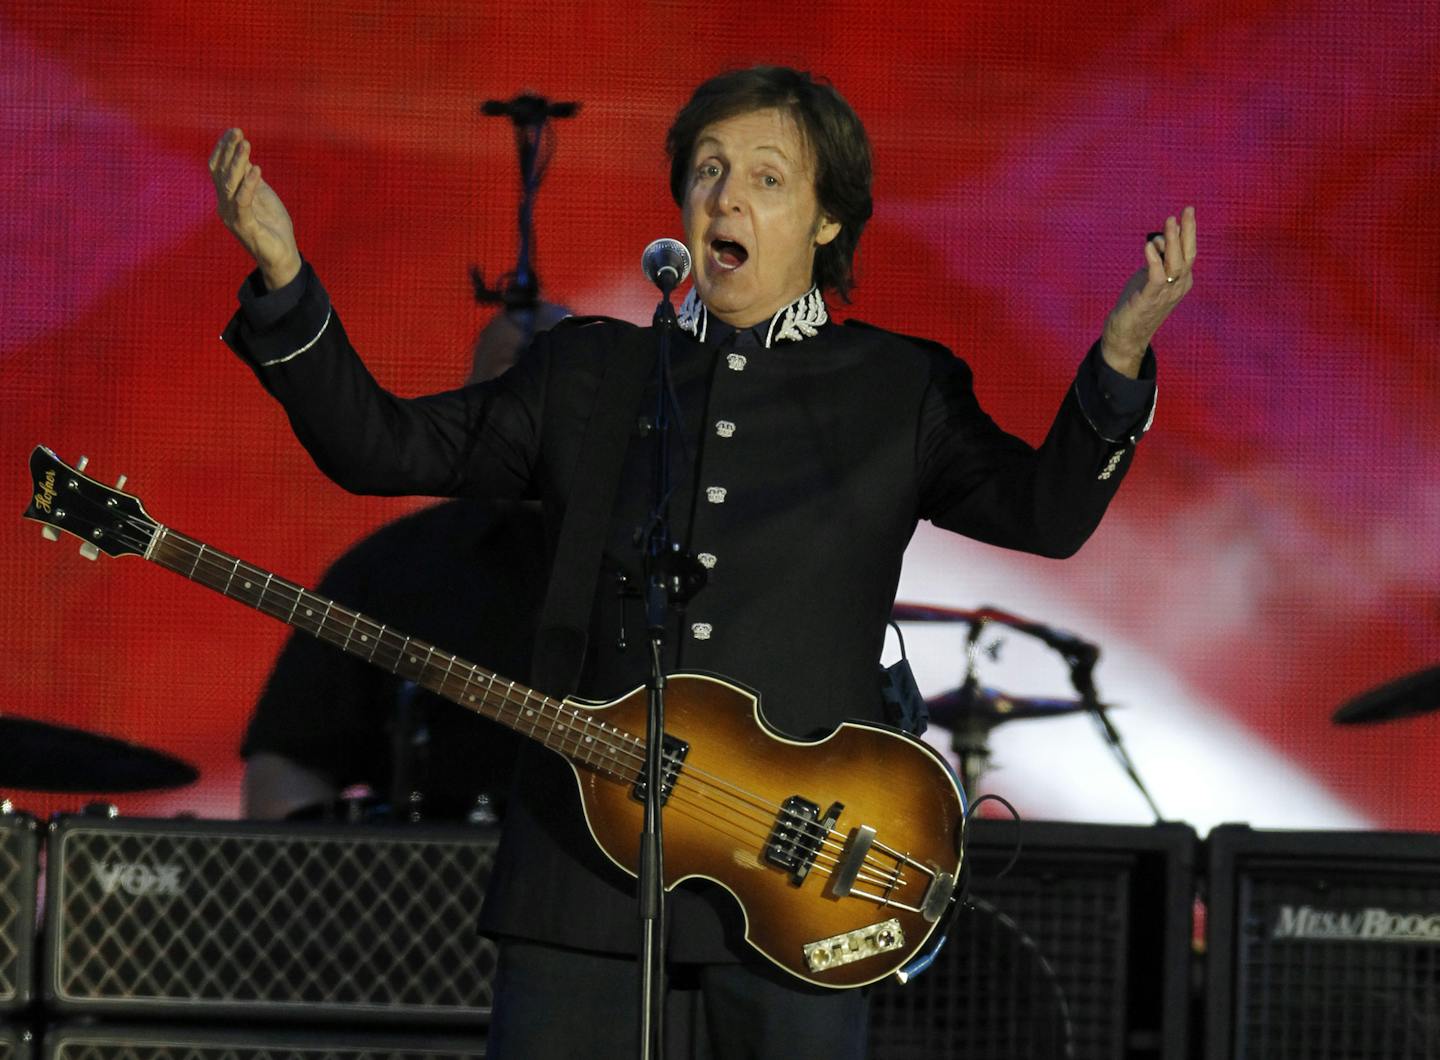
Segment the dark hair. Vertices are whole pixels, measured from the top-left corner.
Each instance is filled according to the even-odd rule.
[[[809,73],[778,66],[761,66],[723,73],[699,85],[666,134],[666,149],[671,161],[670,186],[676,205],[683,204],[695,142],[705,127],[738,115],[771,108],[789,113],[814,157],[816,195],[822,211],[842,226],[834,240],[817,249],[813,280],[824,290],[832,289],[846,302],[854,284],[853,261],[861,233],[872,214],[870,145],[863,126],[851,107],[828,82],[816,81]]]

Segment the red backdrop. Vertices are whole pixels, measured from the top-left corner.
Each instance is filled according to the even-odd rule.
[[[78,3],[5,4],[0,30],[0,467],[8,468],[14,517],[0,521],[0,635],[9,655],[0,710],[130,737],[193,760],[203,780],[184,791],[119,800],[126,812],[234,814],[238,801],[237,739],[285,628],[136,559],[87,564],[22,521],[29,448],[43,442],[107,480],[122,471],[158,520],[304,583],[363,532],[418,502],[348,497],[316,472],[250,374],[216,341],[247,263],[214,217],[204,160],[222,128],[242,125],[377,376],[402,393],[458,383],[483,314],[469,297],[467,264],[504,270],[514,255],[515,155],[507,125],[476,116],[477,102],[527,89],[585,104],[563,124],[537,212],[538,265],[549,295],[579,310],[642,318],[651,300],[634,264],[644,241],[677,230],[660,144],[669,118],[698,79],[727,66],[773,60],[825,72],[858,109],[875,141],[877,215],[862,244],[855,316],[947,342],[975,365],[982,398],[1001,422],[1034,439],[1130,270],[1145,232],[1191,201],[1202,230],[1197,288],[1162,333],[1160,413],[1112,514],[1079,558],[1060,565],[921,532],[908,558],[902,596],[962,606],[991,602],[1084,632],[1106,645],[1098,679],[1166,815],[1196,822],[1436,828],[1437,717],[1347,731],[1327,719],[1353,693],[1440,660],[1440,446],[1436,428],[1440,272],[1434,250],[1440,8],[1431,3],[965,4],[838,3],[795,17],[771,4],[652,3],[602,11],[572,4]],[[997,730],[995,787],[1033,815],[1144,820],[1144,809],[1083,721],[1020,723]],[[1013,692],[1062,693],[1062,671],[1012,639],[986,677]],[[928,692],[959,676],[954,631],[916,630],[909,643]],[[19,805],[43,813],[81,800],[18,792]]]

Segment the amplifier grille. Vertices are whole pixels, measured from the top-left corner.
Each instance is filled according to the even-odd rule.
[[[51,851],[52,913],[47,930],[50,992],[60,1007],[76,1011],[223,1012],[270,1015],[464,1019],[488,1016],[494,947],[475,933],[478,911],[491,866],[494,838],[486,833],[417,838],[392,829],[283,829],[222,823],[138,827],[115,824],[59,827]]]
[[[23,1007],[33,995],[32,981],[35,923],[37,838],[32,817],[21,815],[0,815],[0,1012]]]
[[[974,877],[972,909],[962,909],[935,963],[908,984],[882,983],[872,991],[871,1053],[875,1060],[926,1060],[938,1056],[961,1056],[971,1060],[1182,1058],[1187,1047],[1186,1006],[1195,838],[1192,830],[1175,824],[1145,828],[1056,823],[975,821],[967,854]],[[1019,839],[1024,841],[1020,858],[1008,875],[996,880]]]
[[[45,1044],[46,1060],[482,1060],[486,1051],[480,1039],[426,1036],[358,1035],[352,1032],[318,1033],[309,1031],[204,1029],[188,1029],[184,1027],[118,1027],[61,1025],[47,1030]]]
[[[1277,870],[1260,865],[1240,882],[1236,980],[1237,1057],[1277,1060],[1343,1057],[1347,1060],[1418,1060],[1440,1056],[1440,877],[1402,879],[1376,871],[1297,870],[1293,865]],[[1346,937],[1352,928],[1369,936]]]
[[[448,1050],[341,1049],[318,1047],[307,1050],[279,1047],[220,1045],[208,1046],[152,1044],[138,1047],[131,1043],[101,1044],[84,1044],[74,1043],[56,1049],[51,1055],[54,1060],[438,1060],[463,1060],[468,1057],[484,1058],[484,1052],[460,1053]]]
[[[57,1048],[51,1055],[54,1060],[437,1060],[459,1060],[470,1055],[482,1059],[485,1052],[459,1053],[448,1050],[341,1049],[318,1047],[307,1050],[254,1046],[218,1045],[208,1046],[155,1044],[139,1046],[127,1042],[107,1045],[74,1043]]]
[[[1125,866],[1112,864],[1069,865],[1064,875],[1014,876],[978,886],[974,909],[962,910],[936,963],[908,985],[877,987],[871,1006],[877,1060],[919,1060],[937,1055],[959,1055],[978,1060],[1065,1056],[1065,1042],[1071,1041],[1077,1060],[1123,1056],[1129,874]],[[997,871],[1000,865],[976,856],[976,872]]]

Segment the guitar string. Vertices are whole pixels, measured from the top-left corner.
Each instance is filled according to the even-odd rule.
[[[521,686],[519,700],[513,695],[514,683],[501,681],[498,688],[492,677],[473,680],[474,675],[449,671],[439,674],[440,693],[443,694],[447,686],[460,681],[466,690],[478,685],[485,702],[503,712],[505,710],[495,702],[497,700],[514,709],[516,729],[524,724],[521,712],[534,714],[536,717],[529,727],[532,737],[540,728],[541,720],[547,722],[549,732],[559,741],[559,747],[548,736],[538,741],[571,758],[569,742],[574,741],[573,756],[579,759],[588,738],[595,739],[591,724],[599,724],[603,731],[597,743],[610,753],[611,760],[621,766],[620,755],[642,763],[644,740],[599,722],[572,708],[566,708],[562,703]],[[360,627],[357,620],[365,617],[345,608],[332,609],[332,613],[322,616],[312,633],[319,639],[344,649]],[[203,562],[208,569],[228,576],[246,566],[243,561],[223,562],[226,557],[216,551],[213,555],[206,555],[215,551],[206,547],[205,552],[194,555],[195,566],[191,575],[193,581],[198,576],[198,567]],[[270,585],[262,586],[258,596],[290,590],[297,596],[291,601],[288,596],[281,603],[280,611],[288,602],[291,618],[308,591],[283,581],[277,586],[272,578]],[[788,812],[791,823],[804,830],[811,838],[822,838],[817,830],[819,822],[776,807],[779,816],[784,817]],[[421,663],[420,655],[432,656],[437,654],[451,665],[461,661],[449,654],[428,648],[410,657],[413,664],[433,669],[435,665],[428,658]],[[736,787],[736,795],[750,797],[755,808],[763,810],[771,817],[771,808],[759,796]],[[686,775],[708,778],[723,784],[728,782],[692,765],[680,766]],[[405,653],[399,650],[410,640],[394,633],[395,641],[387,645],[401,655]],[[341,637],[341,631],[329,625],[332,621],[349,626],[350,632]],[[644,773],[625,774],[624,780],[637,782]],[[189,544],[177,539],[179,535],[170,538],[168,542],[178,545]],[[676,765],[677,758],[668,755],[667,765]],[[378,655],[383,638],[370,655]],[[340,619],[334,619],[333,610],[343,612]],[[263,576],[266,573],[252,568],[253,573]],[[185,551],[186,558],[191,558],[191,551]],[[832,829],[828,835],[840,835]],[[596,765],[592,760],[581,764]],[[464,664],[468,668],[475,670],[472,664]],[[261,605],[262,613],[268,609]],[[375,624],[377,631],[383,627]],[[566,730],[573,730],[573,737]],[[460,706],[469,706],[461,701]]]
[[[649,766],[644,762],[644,740],[593,718],[584,711],[522,686],[518,702],[513,695],[514,683],[505,683],[497,693],[491,679],[481,679],[484,701],[493,705],[496,699],[517,707],[538,715],[549,723],[548,735],[540,742],[584,767],[602,768],[628,782],[640,784]],[[709,790],[713,799],[728,798],[737,800],[744,808],[747,795],[751,808],[761,811],[766,816],[748,818],[768,828],[773,817],[794,824],[808,837],[843,852],[843,845],[828,838],[817,830],[821,823],[782,808],[778,814],[757,795],[747,792],[706,770],[701,769],[673,754],[665,753],[665,772],[667,780],[673,772],[672,793],[676,784],[692,781]],[[475,696],[466,694],[472,685],[471,674],[454,675],[448,668],[437,691],[444,695],[449,682],[459,679],[463,684],[459,705],[466,707],[465,699],[474,702]],[[603,737],[597,742],[610,754],[603,766],[596,763],[587,745],[597,743],[591,726],[599,724]],[[530,706],[532,697],[539,697],[538,707]],[[531,725],[531,734],[540,726],[538,720]],[[727,785],[733,788],[733,793],[717,785]],[[632,760],[627,766],[621,755]],[[828,835],[839,835],[834,829]]]
[[[883,889],[883,893],[878,895],[858,890],[851,891],[849,897],[868,900],[883,908],[892,908],[914,913],[922,913],[919,908],[891,896],[896,887],[904,887],[907,881],[902,880],[898,883],[887,877],[879,878],[860,872],[854,882],[864,882]],[[746,842],[750,837],[743,832],[738,835],[728,832],[718,824],[714,814],[697,809],[698,804],[692,801],[688,803],[678,803],[671,806],[671,811],[691,819],[738,842]],[[827,867],[817,864],[810,869],[818,876],[829,879],[835,872]],[[726,818],[719,818],[720,823],[726,823]]]
[[[901,868],[897,867],[893,876],[876,876],[863,872],[857,873],[854,882],[872,884],[884,890],[882,895],[872,895],[866,892],[852,891],[850,897],[869,899],[882,907],[890,907],[916,913],[922,912],[915,907],[891,898],[890,893],[909,884],[901,875]],[[670,804],[671,811],[696,821],[739,842],[747,842],[751,836],[742,831],[739,835],[728,833],[716,823],[715,815],[696,808],[701,805],[692,800],[687,803]],[[825,878],[829,878],[835,874],[833,868],[816,863],[810,870]],[[727,823],[724,817],[717,819],[723,823]]]
[[[666,805],[676,806],[684,803],[704,808],[706,799],[718,804],[724,798],[735,800],[736,796],[706,782],[707,771],[693,769],[672,757],[669,762],[678,766]],[[729,820],[742,825],[746,820],[760,827],[747,830],[746,841],[758,841],[762,846],[773,837],[774,815],[760,816],[747,812],[750,808],[741,800],[738,809],[729,809]],[[903,864],[896,858],[894,870],[887,870],[884,863],[866,859],[861,863],[875,872],[859,870],[856,879],[890,888],[909,884],[903,874]],[[611,759],[618,769],[599,769],[594,762],[580,760],[568,753],[568,738],[562,732],[559,748],[546,739],[545,745],[573,760],[579,767],[608,772],[628,783],[639,783],[645,775],[645,770],[628,768]],[[843,854],[843,845],[827,841],[813,852],[813,864],[837,869],[842,858],[822,848],[828,846]],[[726,818],[710,810],[710,816],[729,823]],[[798,842],[791,837],[787,843],[793,848]],[[799,818],[800,822],[811,823],[809,818]],[[752,808],[767,811],[762,804]],[[692,793],[691,787],[702,789]],[[588,725],[588,718],[581,721]]]
[[[838,866],[845,845],[831,838],[843,834],[831,829],[820,832],[821,823],[767,803],[759,796],[705,770],[682,766],[680,776],[707,778],[734,789],[732,793],[711,787],[715,794],[710,797],[718,803],[718,796],[726,796],[743,804],[748,800],[753,808],[765,814],[764,818],[750,817],[751,821],[762,826],[756,837],[768,840],[772,834],[769,824],[772,816],[783,822],[788,815],[790,824],[808,838],[820,841],[821,849],[816,849],[814,860],[828,867]],[[227,574],[227,583],[243,568],[249,568],[249,574],[265,579],[256,597],[256,609],[278,618],[282,616],[265,608],[266,594],[286,589],[296,597],[290,601],[289,620],[293,620],[294,612],[306,595],[316,596],[316,603],[324,599],[280,578],[278,586],[273,575],[172,531],[167,531],[164,543],[187,558],[193,557],[189,578],[196,581],[202,561],[210,571]],[[497,695],[505,704],[516,708],[517,722],[520,707],[529,707],[531,694],[540,696],[540,717],[545,718],[548,712],[552,721],[557,721],[563,716],[589,724],[588,718],[543,694],[522,688],[522,699],[517,701],[510,693],[514,687],[513,682],[505,685],[504,691],[495,693],[493,675],[482,693],[496,710],[504,710],[492,701]],[[903,875],[903,862],[896,857],[893,870],[867,853],[860,864],[870,871],[858,873],[857,878],[889,888],[905,886],[908,882]],[[328,627],[331,608],[327,608],[313,632],[317,638],[346,650],[352,637],[358,628],[358,620],[364,618],[383,633],[383,628],[364,616],[340,607],[350,631],[342,639],[338,639],[340,631]],[[644,741],[611,727],[611,731],[633,747],[602,739],[599,744],[611,752],[612,761],[620,767],[617,751],[637,760],[643,760]],[[394,642],[389,646],[397,651],[396,666],[404,653],[401,649],[410,642],[410,638],[391,632]],[[569,758],[565,746],[566,738],[563,731],[558,734],[561,746],[556,748],[547,737],[538,741]],[[643,769],[637,769],[632,773],[621,774],[623,779],[631,783],[639,782],[644,773]],[[448,670],[439,676],[442,694],[445,684],[458,678]],[[411,657],[412,663],[425,667],[431,666],[429,659],[420,664],[418,654]],[[453,664],[459,660],[447,653],[439,653]],[[538,719],[531,727],[531,736],[540,725]],[[372,662],[380,647],[378,643],[371,653]],[[221,593],[234,597],[226,585]],[[427,656],[434,656],[435,650],[427,646]],[[467,688],[472,684],[468,675],[463,679]],[[673,800],[676,786],[672,784],[670,796]],[[824,852],[824,846],[839,853]],[[553,723],[548,731],[557,733]],[[574,751],[579,752],[581,746],[578,741]],[[594,767],[593,761],[580,764]],[[198,552],[191,545],[199,545]],[[676,762],[672,755],[668,762]],[[467,663],[472,670],[479,669]]]
[[[231,595],[230,584],[242,568],[248,568],[248,573],[257,578],[263,578],[264,582],[256,596],[256,609],[278,618],[283,616],[265,606],[276,601],[267,601],[267,594],[286,589],[294,598],[289,600],[290,608],[285,620],[292,625],[295,612],[307,595],[315,596],[303,588],[279,578],[279,586],[272,574],[253,567],[234,557],[230,557],[199,542],[194,542],[182,535],[167,529],[163,541],[153,543],[157,553],[168,545],[168,551],[178,553],[191,561],[187,577],[209,585],[212,579],[223,595]],[[881,874],[877,877],[867,870],[857,873],[857,879],[887,887],[887,891],[896,887],[903,887],[906,882],[903,877],[903,862],[896,858],[894,870],[888,870],[884,862],[876,862],[868,853],[862,860],[862,866]],[[326,624],[330,618],[330,601],[325,601],[326,609],[314,631],[317,638],[348,650],[350,641],[359,628],[359,620],[366,617],[343,608],[339,609],[346,617],[349,629],[342,641],[336,640],[340,631],[329,628]],[[748,795],[754,807],[767,814],[766,819],[750,818],[756,823],[762,825],[762,830],[755,838],[768,840],[773,834],[768,827],[770,808],[760,798],[733,785],[736,795],[719,790],[711,798],[718,803],[717,795],[725,795],[743,802]],[[788,814],[795,829],[812,840],[821,838],[820,846],[843,849],[842,845],[821,837],[814,827],[819,823],[780,808],[777,817],[782,822]],[[550,705],[555,702],[542,694],[540,712],[543,718],[549,707],[555,721],[566,715],[572,720],[583,720],[588,728],[588,719],[571,708],[564,708],[561,704]],[[523,690],[523,698],[518,702],[509,694],[514,686],[512,682],[499,697],[505,704],[517,708],[516,718],[519,718],[518,707],[530,705],[531,690]],[[601,746],[609,750],[616,765],[621,765],[615,752],[623,752],[633,758],[642,757],[632,748],[601,739]],[[582,746],[578,741],[573,753],[567,752],[563,728],[558,734],[561,746],[556,749],[546,737],[541,742],[567,757],[577,756]],[[822,863],[822,868],[838,864],[839,858],[821,849],[816,849],[812,861]],[[390,646],[397,654],[396,669],[404,649],[410,642],[410,638],[391,633],[393,642]],[[226,584],[222,587],[218,585],[218,578],[202,579],[199,573],[202,561],[212,574],[222,573],[226,575]],[[447,683],[456,677],[447,666],[447,671],[439,676],[442,694]],[[637,744],[643,749],[643,742],[628,734],[611,729],[631,744]],[[431,667],[430,657],[435,654],[434,649],[427,646],[427,660],[421,667]],[[686,775],[707,776],[707,771],[691,768]],[[631,782],[637,782],[643,774],[642,770],[624,778]],[[488,683],[489,699],[494,697],[494,674]],[[470,688],[472,675],[464,675],[465,688]],[[378,642],[371,652],[372,661],[380,646]],[[538,719],[531,727],[532,736],[539,724]],[[449,656],[450,667],[458,660],[453,656]],[[491,703],[497,711],[503,711],[504,707]],[[712,778],[723,784],[729,784],[722,778]],[[418,655],[412,657],[412,663],[419,663]],[[382,635],[383,640],[384,626],[376,626]],[[839,835],[833,830],[828,830],[828,835]],[[152,539],[157,530],[145,536]],[[466,664],[472,672],[479,669]],[[151,542],[134,542],[137,546]],[[583,763],[594,768],[594,762]],[[550,732],[556,733],[553,723]],[[316,603],[324,600],[316,596]],[[675,798],[673,784],[671,798]],[[279,602],[283,610],[283,598]],[[136,549],[143,554],[144,548]],[[374,620],[365,619],[372,624]],[[792,848],[795,841],[791,838]]]
[[[270,574],[198,542],[193,542],[184,535],[158,527],[153,529],[146,527],[145,540],[132,542],[140,553],[144,554],[146,546],[150,545],[154,534],[164,529],[164,542],[155,543],[156,551],[163,545],[170,545],[174,551],[181,551],[188,558],[193,554],[191,569],[187,577],[198,581],[197,574],[202,560],[210,570],[228,573],[227,585],[221,588],[222,595],[233,595],[229,590],[228,582],[243,568],[248,568],[252,574],[263,576],[267,584],[262,587],[257,597],[256,609],[264,611],[266,593],[282,588],[294,594],[287,620],[293,625],[294,612],[306,595],[317,596],[302,587],[279,579],[279,586],[274,585],[276,579]],[[754,808],[766,813],[765,819],[751,818],[757,823],[767,826],[773,810],[776,819],[782,822],[787,818],[794,829],[809,839],[819,839],[822,847],[828,846],[843,853],[843,844],[831,837],[843,837],[842,833],[832,829],[818,830],[824,826],[812,819],[787,810],[783,807],[774,807],[753,793],[748,792],[724,778],[716,776],[698,768],[682,766],[681,776],[707,777],[719,784],[733,789],[733,793],[711,787],[716,793],[710,797],[718,802],[718,796],[726,796],[744,803],[747,799]],[[904,862],[897,857],[895,870],[888,869],[883,861],[876,861],[868,852],[861,862],[865,867],[881,874],[877,879],[867,872],[862,875],[868,882],[880,883],[888,887],[905,886],[902,874]],[[600,745],[612,752],[612,759],[617,751],[637,760],[644,756],[636,748],[643,750],[644,742],[631,735],[612,728],[611,731],[621,735],[624,740],[633,746],[624,746],[602,738]],[[587,717],[539,693],[533,693],[541,696],[540,716],[544,717],[548,706],[555,703],[551,709],[554,721],[567,714],[572,720],[583,720],[588,728],[589,722]],[[338,645],[343,649],[348,649],[350,639],[358,629],[360,618],[374,624],[372,620],[342,607],[340,611],[345,614],[350,630]],[[505,704],[517,708],[517,721],[519,707],[528,707],[530,700],[529,690],[525,690],[523,697],[518,703],[509,693],[513,688],[512,682],[500,696]],[[327,640],[326,633],[337,636],[340,631],[327,629],[326,623],[329,619],[329,607],[322,617],[313,634],[323,641]],[[838,864],[840,857],[817,850],[816,860],[825,860],[827,864]],[[398,653],[411,639],[389,631],[397,643],[391,645]],[[448,670],[440,676],[441,689],[448,682],[457,678]],[[560,736],[561,748],[551,748],[571,758],[564,748],[565,738],[562,732]],[[637,772],[632,776],[626,776],[626,781],[637,782],[644,772]],[[378,642],[370,656],[372,660],[380,648]],[[382,637],[386,631],[383,625],[376,625]],[[451,665],[459,661],[453,656],[447,656]],[[470,677],[466,676],[464,680],[467,687],[471,684]],[[768,828],[760,833],[767,837],[771,834]],[[427,647],[427,654],[434,656],[434,649]],[[532,725],[531,735],[539,725],[538,721]],[[493,694],[493,675],[488,683]],[[575,750],[577,755],[582,746],[577,742]],[[504,707],[491,703],[499,711],[503,711]],[[540,741],[550,747],[548,738]],[[466,664],[472,671],[480,669]],[[583,763],[594,768],[594,762]],[[429,659],[422,666],[430,666]],[[676,785],[672,785],[672,799]],[[412,656],[412,660],[418,661],[418,656]],[[324,600],[316,596],[317,601]],[[276,613],[273,617],[282,617]]]
[[[127,542],[138,554],[149,556],[151,552],[173,551],[191,560],[190,567],[185,576],[191,580],[202,580],[197,577],[202,559],[212,571],[227,572],[225,586],[219,586],[217,578],[211,587],[219,588],[223,595],[231,595],[230,586],[236,574],[245,566],[258,577],[263,574],[264,582],[256,597],[255,608],[267,614],[266,594],[271,592],[276,580],[273,574],[252,567],[235,557],[231,557],[178,533],[159,526],[140,523],[143,539],[133,539]],[[904,886],[902,874],[904,863],[897,858],[895,868],[887,873],[882,862],[877,869],[883,874],[878,878],[867,872],[857,873],[857,879],[863,879],[868,883],[876,883],[886,887],[887,894],[897,886]],[[293,625],[295,611],[307,595],[316,596],[301,587],[279,578],[280,586],[295,595],[290,602],[290,609],[284,620]],[[331,602],[325,601],[325,611],[313,633],[324,642],[327,631],[333,638],[339,631],[328,630],[326,625],[332,606]],[[366,617],[355,613],[350,613],[342,607],[341,612],[348,614],[349,629],[339,647],[348,649],[350,640],[358,628],[358,620]],[[792,818],[798,822],[799,828],[812,839],[817,837],[811,826],[817,822],[791,814]],[[445,683],[454,677],[449,668],[458,660],[452,656],[444,674],[440,675],[440,685],[443,693]],[[743,796],[748,795],[756,806],[764,811],[768,808],[757,797],[731,784]],[[824,860],[838,864],[838,860],[816,849],[811,862]],[[635,751],[606,741],[601,741],[612,752],[623,750],[635,757]],[[397,650],[396,669],[400,660],[398,653],[411,642],[407,636],[402,644],[392,646]],[[516,705],[508,693],[514,686],[512,681],[502,698],[507,705]],[[550,697],[541,696],[541,711],[543,716],[546,706],[551,702]],[[124,515],[127,520],[138,521],[138,517],[132,517],[111,509],[108,514],[112,517],[118,514]],[[863,866],[875,869],[868,852],[862,862]],[[421,666],[428,667],[435,649],[427,647],[427,661]],[[573,719],[581,716],[572,708],[566,708],[565,712]],[[527,689],[523,693],[522,703],[529,704],[531,691]],[[565,736],[560,734],[561,748],[555,748],[559,753],[566,754],[564,748]],[[557,704],[553,710],[556,720],[561,716],[562,706]],[[494,675],[490,675],[489,691],[493,693]],[[630,743],[637,743],[634,737],[624,733]],[[464,678],[466,688],[470,687],[470,675]],[[379,647],[378,643],[371,651],[372,660]],[[768,829],[760,834],[768,838],[771,834]],[[81,499],[97,507],[94,502],[82,496]],[[631,780],[637,780],[644,773],[637,773]],[[532,736],[539,722],[532,724]],[[418,662],[418,656],[412,656],[412,662]],[[699,774],[706,771],[692,770],[691,772]],[[780,815],[782,820],[786,812],[782,809]],[[765,826],[769,821],[756,821]],[[380,625],[379,630],[383,636],[384,627]],[[469,666],[472,673],[479,668]],[[545,738],[542,742],[549,746],[549,740]],[[179,567],[174,565],[173,569],[180,573]],[[269,612],[278,618],[279,613]],[[674,796],[674,785],[672,785],[672,799]],[[211,584],[207,579],[202,584]],[[594,762],[588,763],[593,769]],[[504,710],[497,705],[496,710]],[[723,778],[715,778],[724,783]],[[826,841],[822,841],[821,846],[826,845]],[[319,603],[323,598],[316,597]],[[577,744],[576,753],[581,745]],[[833,836],[834,830],[829,830]],[[155,539],[160,535],[160,540]]]
[[[479,679],[486,702],[494,706],[496,698],[527,713],[539,715],[531,725],[532,735],[543,718],[548,724],[547,736],[541,742],[583,767],[609,772],[628,783],[638,783],[646,776],[643,739],[595,720],[582,711],[522,686],[516,701],[513,683],[503,683],[498,692],[493,686],[493,679]],[[735,791],[730,793],[708,779],[724,785],[729,782],[667,753],[665,774],[669,778],[673,766],[675,779],[670,788],[670,799],[688,795],[691,783],[705,790],[696,793],[718,803],[722,797],[739,803],[740,811],[755,809],[765,815],[743,814],[761,829],[753,835],[758,839],[771,837],[774,819],[784,822],[786,815],[808,838],[820,840],[820,848],[814,852],[816,861],[838,867],[844,845],[824,837],[816,829],[820,823],[786,810],[777,813],[757,796],[729,784]],[[857,878],[889,887],[904,885],[903,866],[897,859],[895,870],[879,877],[866,873]],[[459,703],[463,708],[473,681],[469,674],[456,675],[447,668],[438,690],[443,695],[448,684],[459,679],[463,684]],[[603,763],[596,764],[586,744],[596,742],[591,725],[600,724],[603,736],[597,741],[610,755]],[[882,873],[887,873],[885,862],[872,860],[868,867]],[[632,760],[627,766],[622,755]],[[538,699],[538,705],[532,705],[532,697]],[[828,846],[836,855],[822,849]]]

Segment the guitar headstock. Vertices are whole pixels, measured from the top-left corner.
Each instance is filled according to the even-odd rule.
[[[67,464],[46,447],[37,446],[30,457],[34,493],[23,517],[45,524],[46,538],[58,541],[57,529],[82,540],[81,553],[92,560],[102,551],[111,556],[145,555],[160,525],[145,512],[138,498],[119,489],[124,483],[123,475],[115,489],[84,475],[85,457],[74,467]]]

